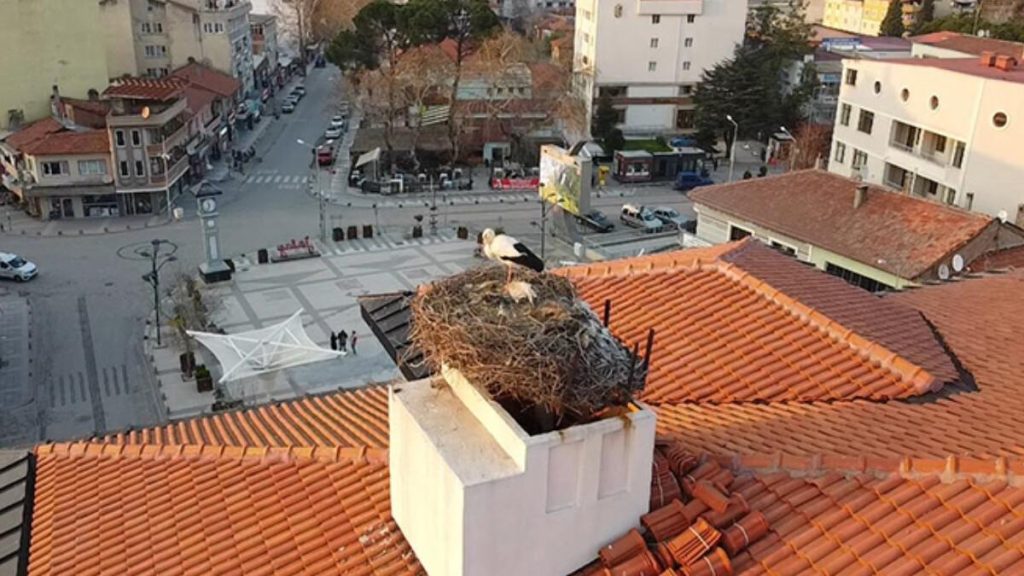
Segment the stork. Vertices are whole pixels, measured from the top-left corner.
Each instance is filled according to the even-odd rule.
[[[488,228],[483,231],[482,236],[484,254],[490,259],[501,263],[506,266],[508,270],[507,283],[511,282],[513,267],[517,265],[539,272],[544,271],[544,262],[524,244],[513,237],[503,234],[498,234],[492,229]]]

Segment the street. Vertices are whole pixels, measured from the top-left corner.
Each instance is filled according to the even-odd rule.
[[[0,235],[0,250],[18,253],[39,265],[40,275],[28,284],[0,283],[0,295],[24,296],[31,307],[31,375],[20,394],[6,393],[0,411],[0,445],[27,444],[42,440],[58,440],[156,424],[167,418],[141,341],[152,308],[152,290],[141,278],[148,270],[148,262],[119,258],[119,248],[160,238],[176,244],[177,259],[161,271],[161,281],[180,271],[193,271],[202,260],[202,238],[192,199],[185,197],[177,201],[187,214],[182,221],[116,233],[76,236],[74,231],[60,236],[17,234]],[[312,151],[298,142],[317,143],[335,110],[339,72],[335,67],[311,69],[305,83],[307,94],[294,111],[275,120],[268,108],[255,149],[259,161],[249,162],[243,174],[235,173],[213,185],[220,189],[220,242],[224,256],[245,255],[254,261],[257,249],[319,234],[319,202],[309,184],[317,179],[310,168]],[[430,233],[430,195],[376,197],[346,190],[347,150],[340,151],[336,175],[324,174],[327,227],[371,224],[395,237],[409,234],[417,216],[422,215],[425,235]],[[437,227],[502,227],[539,251],[541,211],[535,196],[528,192],[437,193]],[[670,206],[692,217],[690,201],[667,186],[610,189],[592,200],[592,206],[605,212],[618,226],[608,239],[636,235],[622,230],[617,216],[623,202]],[[572,247],[549,239],[546,243],[547,259],[552,262],[573,260]],[[328,254],[353,244],[328,242],[322,246]],[[384,241],[359,239],[356,243]],[[80,225],[70,220],[59,225]]]

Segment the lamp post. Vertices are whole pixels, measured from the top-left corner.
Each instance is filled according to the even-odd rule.
[[[139,255],[150,259],[151,265],[151,271],[143,275],[142,279],[151,285],[153,289],[154,306],[155,314],[155,323],[157,339],[157,347],[161,346],[159,282],[159,272],[161,268],[169,262],[178,260],[172,253],[166,252],[161,255],[161,247],[167,245],[173,246],[172,251],[177,248],[169,240],[153,239],[150,243],[151,249],[141,249],[137,251]]]
[[[789,154],[789,170],[792,171],[794,166],[795,154],[796,150],[796,143],[795,136],[784,126],[780,126],[780,131],[786,135],[791,139]]]
[[[733,182],[734,173],[735,155],[735,151],[737,143],[738,133],[738,124],[731,115],[726,115],[726,120],[733,125],[733,135],[732,144],[730,148],[730,153],[729,182]]]
[[[326,229],[325,208],[325,201],[322,182],[322,171],[318,165],[317,151],[316,147],[309,144],[301,139],[296,139],[297,143],[310,149],[312,152],[313,167],[316,172],[317,186],[317,193],[319,209],[319,225],[320,239],[322,243],[326,243],[327,239]]]

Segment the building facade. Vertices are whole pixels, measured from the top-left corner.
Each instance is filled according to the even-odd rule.
[[[1019,224],[1024,223],[1024,172],[1018,152],[1024,129],[1024,73],[1011,57],[984,57],[965,59],[914,58],[888,61],[844,60],[842,85],[828,170],[838,174],[862,178],[866,182],[884,185],[913,195],[1008,219]]]
[[[55,84],[66,94],[84,98],[90,90],[102,90],[109,79],[103,44],[96,41],[108,33],[101,23],[98,2],[75,0],[37,0],[29,2],[20,1],[4,2],[0,9],[0,52],[3,56],[3,65],[0,74],[0,130],[10,130],[50,115],[50,95]]]
[[[669,3],[656,0],[639,0],[635,3],[623,3],[616,0],[580,0],[576,3],[574,63],[578,88],[587,100],[591,118],[597,97],[609,95],[619,115],[619,127],[626,135],[652,135],[692,131],[694,126],[692,94],[704,70],[732,56],[735,46],[742,42],[748,2],[730,2],[726,0],[689,0]]]
[[[263,14],[250,14],[250,29],[252,40],[252,49],[254,60],[254,72],[257,89],[264,89],[273,85],[277,79],[279,64],[280,48],[278,40],[277,16]]]

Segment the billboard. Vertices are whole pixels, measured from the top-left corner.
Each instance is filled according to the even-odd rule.
[[[574,156],[564,149],[554,145],[545,145],[541,147],[540,168],[540,180],[539,193],[543,200],[560,207],[567,212],[576,215],[589,211],[589,200],[593,167],[591,159]]]

